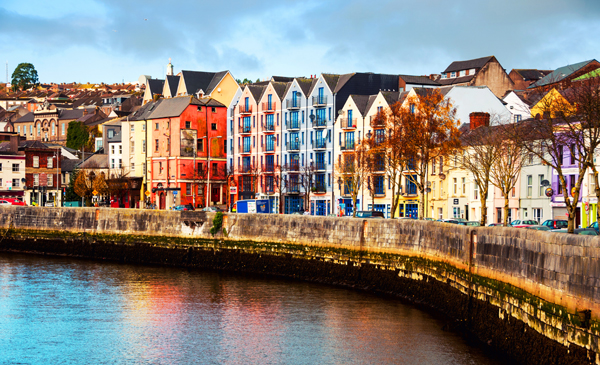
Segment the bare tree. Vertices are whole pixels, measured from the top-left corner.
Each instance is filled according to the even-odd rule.
[[[305,210],[309,210],[308,209],[310,202],[310,195],[313,190],[317,190],[314,184],[314,179],[317,171],[315,166],[312,161],[307,162],[307,163],[300,167],[299,178],[300,176],[300,184],[304,193],[304,198]]]
[[[368,173],[368,149],[366,145],[362,144],[357,144],[353,150],[341,154],[337,163],[336,164],[336,173],[341,179],[343,183],[343,189],[348,192],[352,199],[353,205],[353,218],[356,214],[356,203],[360,188],[364,184],[367,179]]]
[[[498,147],[498,157],[492,166],[490,176],[490,182],[501,191],[504,199],[504,226],[508,226],[509,194],[515,186],[519,178],[525,159],[523,155],[524,149],[518,144],[508,138],[502,138],[504,126],[497,126],[492,133],[499,139]]]
[[[462,156],[457,159],[460,168],[472,173],[474,183],[477,185],[479,193],[479,199],[481,203],[481,217],[480,222],[481,226],[487,225],[487,204],[488,192],[491,181],[492,168],[495,166],[500,156],[500,146],[499,139],[494,132],[493,128],[485,125],[468,131],[461,136],[461,140],[462,148],[458,151]]]

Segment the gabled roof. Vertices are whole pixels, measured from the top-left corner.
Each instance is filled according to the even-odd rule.
[[[432,80],[429,77],[423,76],[401,75],[399,75],[399,79],[400,77],[405,83],[410,84],[426,85],[439,86],[440,84],[439,82]]]
[[[150,116],[151,119],[166,118],[173,117],[177,117],[181,115],[186,108],[190,105],[200,105],[199,100],[191,96],[181,96],[179,97],[164,99],[155,107]]]
[[[201,89],[205,95],[210,95],[214,89],[225,76],[227,75],[228,71],[215,72],[193,71],[184,70],[180,73],[185,86],[187,95],[196,95]]]
[[[148,88],[152,96],[153,95],[158,94],[162,94],[165,80],[157,79],[149,79],[147,80],[148,86]]]
[[[328,86],[332,92],[335,92],[336,87],[339,79],[340,79],[340,75],[334,74],[322,74],[323,77]],[[315,84],[317,83],[313,83],[313,89]],[[311,91],[312,93],[312,87],[311,89],[310,93]]]
[[[90,157],[86,159],[84,163],[80,164],[81,168],[94,169],[94,168],[101,169],[105,169],[109,168],[108,154],[104,154],[96,153]]]
[[[271,80],[275,82],[283,82],[285,83],[293,81],[296,78],[292,77],[276,76],[272,76]]]
[[[280,99],[282,99],[284,97],[285,93],[286,90],[291,83],[292,82],[272,82],[273,87],[279,98]]]
[[[355,75],[357,74],[355,73],[349,73],[351,74],[347,74],[339,75],[339,78],[336,85],[335,86],[332,90],[335,94],[336,93]]]
[[[496,58],[493,56],[484,57],[470,60],[460,61],[455,61],[450,64],[443,72],[444,73],[452,72],[470,69],[479,69],[481,68],[490,61]]]
[[[400,92],[395,92],[381,91],[382,96],[383,96],[386,101],[390,106],[400,100]]]
[[[266,88],[266,85],[262,85],[250,84],[245,86],[248,88],[256,102],[258,103],[262,96]]]
[[[33,112],[29,112],[20,118],[14,121],[14,123],[29,122],[33,122],[34,120],[34,114]]]
[[[150,102],[145,104],[142,106],[134,113],[130,116],[130,120],[137,121],[145,120],[150,119],[153,110],[159,105],[166,99],[158,99],[160,100]]]
[[[37,140],[27,140],[25,141],[21,141],[19,144],[19,150],[27,149],[32,148],[45,149],[49,149],[46,145],[41,142]]]
[[[61,160],[60,167],[62,172],[71,172],[81,163],[81,159],[68,159],[66,158]]]
[[[169,75],[166,76],[165,86],[168,87],[171,97],[173,97],[177,95],[177,91],[180,78],[179,76]]]
[[[309,95],[309,93],[313,86],[317,81],[319,79],[315,78],[310,79],[308,78],[298,78],[294,79],[298,82],[298,84],[305,96]]]
[[[350,98],[352,98],[354,102],[362,116],[366,116],[365,115],[366,108],[369,100],[370,95],[350,95]]]
[[[532,88],[546,85],[555,83],[560,81],[566,78],[596,60],[592,59],[592,60],[585,61],[570,65],[568,65],[558,68],[535,83],[531,84],[528,88]]]
[[[378,95],[371,95],[368,97],[368,101],[365,110],[367,114],[369,110],[370,110],[376,99]]]

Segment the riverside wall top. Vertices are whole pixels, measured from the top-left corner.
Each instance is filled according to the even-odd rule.
[[[413,256],[444,262],[477,275],[511,284],[543,299],[571,310],[592,310],[592,318],[599,318],[600,306],[600,238],[503,227],[470,227],[434,222],[410,220],[385,220],[262,214],[224,214],[223,224],[228,236],[219,233],[216,237],[227,240],[267,242],[330,247]],[[1,207],[0,212],[0,226],[4,230],[10,227],[20,230],[43,230],[77,232],[93,234],[113,234],[213,238],[210,232],[214,213],[95,208]]]

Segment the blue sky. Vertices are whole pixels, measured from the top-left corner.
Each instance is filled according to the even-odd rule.
[[[272,75],[303,76],[325,72],[333,73],[368,72],[421,75],[441,72],[453,61],[495,55],[507,71],[516,68],[552,69],[585,60],[600,58],[600,0],[546,0],[542,1],[512,0],[497,1],[475,0],[366,1],[336,0],[331,1],[201,0],[166,1],[148,0],[3,0],[0,4],[0,60],[3,64],[0,80],[5,80],[5,62],[8,61],[9,78],[18,62],[34,63],[42,82],[107,82],[136,81],[141,74],[162,78],[170,56],[177,72],[183,69],[211,71],[230,70],[236,78],[267,79]]]

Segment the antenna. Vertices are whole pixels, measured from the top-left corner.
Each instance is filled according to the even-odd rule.
[[[6,61],[6,80],[5,87],[8,87],[8,82],[9,84],[8,77],[8,61]]]

